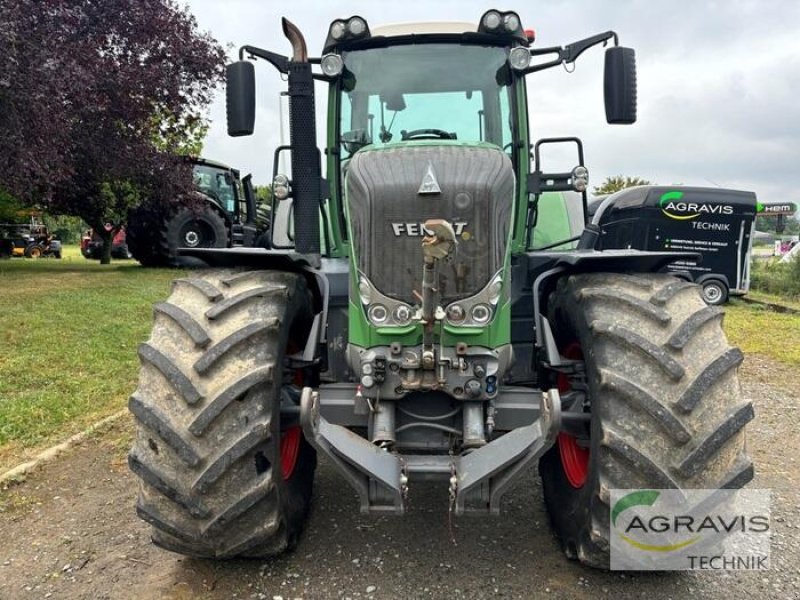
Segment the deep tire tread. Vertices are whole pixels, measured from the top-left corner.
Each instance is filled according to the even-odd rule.
[[[251,323],[236,331],[209,348],[194,364],[194,370],[201,374],[203,374],[210,370],[214,365],[236,346],[248,342],[254,337],[262,333],[269,331],[274,331],[279,327],[280,323],[279,319],[273,318],[268,321]]]
[[[179,307],[169,303],[159,303],[153,306],[154,313],[166,315],[182,328],[198,347],[204,348],[211,342],[210,338],[198,321],[188,313]]]
[[[749,422],[755,417],[752,403],[748,402],[734,409],[722,423],[716,426],[678,466],[678,470],[686,477],[694,476],[717,454],[719,450]]]
[[[625,275],[611,274],[584,274],[562,278],[550,300],[550,316],[560,345],[579,340],[585,357],[592,412],[590,471],[586,484],[578,490],[570,486],[564,474],[557,446],[549,450],[540,461],[546,506],[567,555],[594,567],[609,568],[609,490],[648,487],[674,489],[711,488],[739,489],[754,477],[753,466],[745,451],[744,436],[747,423],[754,418],[753,405],[741,397],[736,371],[743,359],[741,351],[728,345],[722,330],[723,311],[705,304],[698,285],[660,274]]]
[[[707,307],[693,314],[683,322],[667,341],[667,345],[674,350],[682,350],[693,336],[699,333],[703,325],[712,320],[717,319],[722,320],[724,314],[722,310],[714,306],[707,306]]]
[[[184,508],[190,513],[192,517],[200,519],[206,518],[210,513],[209,509],[202,504],[193,500],[189,497],[181,492],[169,481],[167,477],[157,472],[146,464],[132,452],[128,458],[128,465],[131,471],[169,500]]]
[[[285,293],[285,286],[260,286],[260,287],[242,292],[223,301],[210,308],[205,314],[206,318],[213,320],[218,318],[231,310],[238,308],[241,304],[257,298],[262,298],[271,294]]]
[[[205,280],[197,278],[184,278],[175,280],[172,283],[173,290],[179,286],[186,285],[195,289],[205,296],[206,299],[210,302],[216,302],[222,299],[224,295],[216,286]]]
[[[129,399],[128,406],[131,413],[141,422],[149,428],[157,433],[160,438],[165,441],[188,466],[193,467],[197,466],[201,459],[190,443],[170,423],[168,417],[157,408],[146,404],[134,394]]]
[[[260,445],[264,443],[265,439],[269,434],[269,423],[262,422],[252,426],[249,431],[220,453],[201,473],[192,486],[193,490],[204,492],[223,475],[232,464],[253,451]]]
[[[663,348],[657,345],[635,332],[619,325],[596,321],[591,324],[592,329],[595,333],[608,336],[617,340],[640,352],[651,359],[655,365],[674,380],[680,380],[685,373],[685,369]]]
[[[671,438],[680,443],[687,443],[691,438],[691,434],[676,416],[668,408],[645,389],[623,377],[616,374],[612,371],[605,369],[601,369],[601,385],[618,393],[633,405],[638,407],[652,417],[665,432],[669,434]]]
[[[290,479],[282,478],[280,454],[280,408],[284,350],[291,339],[301,344],[312,319],[311,299],[302,276],[285,272],[214,270],[175,282],[171,298],[155,307],[155,322],[151,338],[139,347],[142,368],[138,387],[128,402],[138,431],[128,461],[130,469],[141,480],[136,512],[152,526],[152,541],[160,547],[189,556],[210,558],[259,557],[275,555],[294,545],[309,512],[316,456],[310,445],[301,439],[300,456]],[[218,306],[222,307],[209,318],[207,312]]]
[[[699,403],[707,391],[728,372],[738,367],[744,359],[742,352],[737,348],[730,348],[707,365],[686,390],[675,404],[680,409],[685,412],[691,412]]]
[[[250,372],[234,382],[223,390],[212,400],[207,402],[188,427],[189,431],[196,436],[201,436],[219,415],[233,402],[247,393],[255,386],[271,380],[273,369],[271,365],[267,365]]]
[[[181,395],[187,404],[192,405],[196,404],[204,397],[193,383],[191,379],[172,361],[164,354],[148,343],[143,343],[139,345],[138,353],[141,360],[151,364],[160,372]]]

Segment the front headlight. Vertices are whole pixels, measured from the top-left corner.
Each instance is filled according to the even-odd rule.
[[[492,312],[491,307],[485,304],[478,304],[473,307],[471,311],[471,315],[472,321],[479,325],[483,325],[489,322],[491,318]]]
[[[368,310],[368,316],[371,322],[375,325],[379,326],[385,324],[388,317],[388,313],[387,309],[384,305],[380,304],[373,304]]]
[[[372,294],[372,289],[367,279],[362,276],[359,280],[358,286],[360,301],[361,299],[362,304],[367,305],[371,304]]]
[[[407,305],[401,304],[396,307],[393,312],[392,316],[395,325],[406,325],[411,322],[412,316],[411,309]]]
[[[284,200],[290,196],[290,185],[289,180],[286,175],[281,174],[277,174],[273,180],[272,193],[274,198],[278,200]]]
[[[509,63],[514,70],[519,71],[527,69],[530,64],[531,58],[530,52],[527,48],[519,46],[512,49],[509,54]]]
[[[324,74],[329,77],[336,77],[342,73],[344,65],[341,56],[334,54],[327,54],[321,58],[320,65]]]

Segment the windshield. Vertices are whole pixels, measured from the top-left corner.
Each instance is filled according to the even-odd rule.
[[[341,81],[340,141],[343,159],[365,146],[377,146],[417,139],[449,139],[468,142],[488,142],[508,150],[512,137],[509,102],[511,79],[505,48],[454,44],[421,44],[353,51],[342,54],[346,68]]]
[[[233,212],[235,207],[235,196],[233,186],[233,181],[230,175],[227,171],[206,165],[196,164],[193,168],[193,174],[194,184],[197,189],[203,193],[218,201],[227,212]]]

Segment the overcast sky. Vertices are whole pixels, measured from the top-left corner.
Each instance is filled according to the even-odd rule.
[[[602,97],[603,50],[597,47],[581,55],[572,74],[559,67],[527,76],[532,138],[575,134],[583,139],[593,185],[614,174],[634,175],[659,183],[727,187],[755,191],[761,201],[800,201],[796,179],[800,157],[800,5],[797,0],[754,1],[658,0],[541,0],[494,6],[473,0],[443,1],[328,1],[188,0],[187,4],[203,29],[209,31],[223,44],[234,47],[249,44],[289,55],[290,47],[280,31],[280,16],[286,16],[304,31],[311,56],[319,56],[331,20],[359,13],[371,26],[396,22],[453,20],[476,22],[488,8],[513,9],[520,14],[524,27],[536,29],[536,47],[563,45],[611,28],[619,34],[621,44],[636,48],[638,65],[638,123],[631,126],[606,125]],[[273,150],[279,142],[279,92],[286,87],[276,71],[260,60],[256,69],[258,101],[255,134],[248,138],[230,138],[226,135],[224,93],[221,89],[211,109],[211,126],[203,154],[252,174],[257,184],[269,183]]]

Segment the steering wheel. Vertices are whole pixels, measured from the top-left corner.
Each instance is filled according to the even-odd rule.
[[[413,138],[424,139],[450,139],[452,140],[457,139],[456,133],[451,133],[440,129],[432,128],[426,128],[422,129],[417,129],[409,131],[403,130],[401,132],[401,140],[408,140]]]

